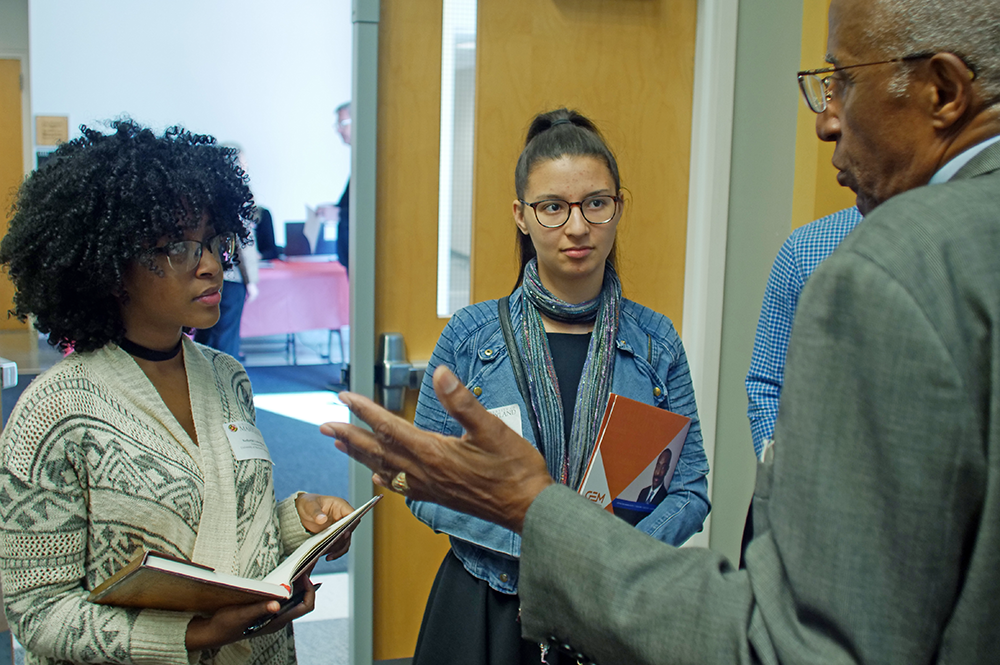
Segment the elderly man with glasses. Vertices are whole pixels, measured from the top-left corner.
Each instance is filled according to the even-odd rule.
[[[603,663],[1000,663],[1000,283],[1000,2],[996,0],[832,0],[826,71],[801,74],[820,138],[837,143],[833,158],[841,183],[851,188],[866,219],[813,274],[802,295],[791,343],[774,445],[764,451],[754,495],[756,536],[748,548],[744,572],[710,551],[673,548],[646,538],[551,480],[539,455],[480,407],[443,367],[434,378],[441,401],[466,428],[462,440],[420,432],[356,395],[344,396],[355,413],[373,426],[377,436],[346,424],[323,425],[342,448],[374,469],[379,485],[405,474],[395,489],[501,523],[523,534],[520,576],[522,632],[529,638],[561,641]]]

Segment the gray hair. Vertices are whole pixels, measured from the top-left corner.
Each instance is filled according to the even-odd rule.
[[[949,52],[957,55],[973,68],[985,97],[992,101],[1000,101],[1000,0],[870,0],[870,21],[864,37],[870,45],[884,52],[887,58],[898,57],[919,53]],[[901,95],[905,93],[911,68],[903,64],[899,74],[890,84],[889,89]]]

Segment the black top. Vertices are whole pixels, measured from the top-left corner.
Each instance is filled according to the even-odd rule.
[[[579,384],[590,343],[591,333],[582,334],[556,333],[549,332],[547,336],[554,367],[558,383],[564,414],[564,430],[566,441],[570,438],[572,424]]]
[[[338,260],[346,269],[349,265],[349,205],[350,179],[348,181],[338,205],[339,214],[337,239],[336,248]]]
[[[350,182],[348,178],[348,182],[338,203],[337,237],[335,242],[326,239],[325,227],[319,234],[313,254],[322,255],[336,254],[338,260],[346,269],[349,264],[348,250],[349,244],[349,192]],[[334,224],[333,220],[326,220],[325,223]]]
[[[277,247],[274,235],[272,215],[267,208],[259,207],[260,217],[255,228],[255,233],[256,247],[263,260],[269,260],[278,258],[280,253],[280,248]]]

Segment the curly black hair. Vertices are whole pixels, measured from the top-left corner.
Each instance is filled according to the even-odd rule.
[[[86,352],[123,339],[125,331],[119,305],[128,295],[123,281],[127,266],[135,260],[156,271],[148,250],[164,237],[180,239],[185,230],[197,228],[205,213],[217,233],[235,232],[244,246],[250,240],[250,224],[256,213],[246,174],[239,166],[237,150],[219,146],[212,136],[193,134],[180,127],[168,128],[161,137],[127,118],[111,121],[109,134],[81,125],[81,137],[60,146],[41,167],[23,181],[12,209],[9,230],[0,245],[0,265],[5,266],[16,289],[12,314],[22,320],[32,314],[36,329],[49,335],[49,344]]]

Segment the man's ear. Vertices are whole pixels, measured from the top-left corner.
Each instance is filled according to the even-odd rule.
[[[932,97],[930,110],[933,124],[936,129],[945,130],[961,122],[974,106],[976,95],[973,82],[975,77],[973,70],[969,68],[961,58],[951,53],[937,53],[928,61],[928,74]]]

